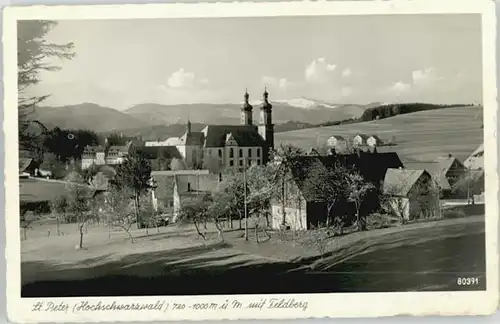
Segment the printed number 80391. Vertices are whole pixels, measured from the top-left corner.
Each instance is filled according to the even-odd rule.
[[[457,284],[463,286],[478,285],[479,283],[479,278],[477,277],[461,277],[457,278]]]

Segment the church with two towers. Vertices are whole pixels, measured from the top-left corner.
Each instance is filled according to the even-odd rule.
[[[203,164],[207,164],[207,160],[226,168],[228,167],[241,168],[245,166],[266,164],[269,159],[270,152],[274,147],[274,127],[272,119],[272,105],[269,101],[269,94],[266,89],[263,94],[262,103],[260,107],[260,116],[258,125],[253,124],[253,108],[249,101],[249,94],[245,91],[244,98],[244,102],[241,108],[241,116],[240,125],[208,125],[199,132],[193,132],[189,120],[186,126],[186,131],[182,137],[175,141],[175,145],[183,158],[190,167],[197,166],[204,168]]]

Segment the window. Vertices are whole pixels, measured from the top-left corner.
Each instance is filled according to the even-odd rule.
[[[222,158],[222,149],[219,149],[218,152],[219,157]]]
[[[189,182],[187,185],[187,191],[191,191],[191,186]]]
[[[243,150],[241,149],[239,149],[239,156],[240,158],[243,157]]]
[[[229,163],[230,166],[233,166],[234,164],[233,160],[230,160]]]
[[[242,166],[243,166],[243,160],[240,159],[239,161],[239,165]]]
[[[257,157],[260,157],[260,148],[257,148]]]
[[[248,150],[248,157],[252,157],[252,152],[250,148]]]
[[[229,153],[229,157],[232,158],[234,157],[234,153],[233,148],[230,148]]]
[[[260,165],[260,161],[261,160],[257,159],[257,165]]]

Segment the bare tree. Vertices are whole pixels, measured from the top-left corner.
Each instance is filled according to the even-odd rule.
[[[23,232],[24,240],[28,239],[27,238],[27,230],[30,229],[33,223],[37,218],[35,212],[28,210],[23,216],[21,219],[21,228],[23,228]]]
[[[311,162],[313,163],[308,167],[308,171],[302,183],[303,190],[307,192],[310,197],[317,201],[326,202],[327,211],[326,218],[326,226],[329,227],[331,222],[331,213],[333,208],[338,201],[345,199],[346,187],[348,186],[347,179],[347,170],[344,166],[337,162],[332,166],[325,166],[319,160]]]
[[[384,189],[379,198],[382,209],[389,214],[395,216],[399,218],[402,225],[406,224],[407,219],[407,213],[409,210],[409,197],[401,197],[401,187],[405,186],[403,184],[399,185],[385,185]]]
[[[259,165],[257,166],[252,166],[248,171],[248,181],[249,193],[248,198],[249,214],[254,216],[256,220],[255,223],[255,238],[257,243],[259,243],[259,237],[260,221],[263,215],[265,219],[265,226],[261,228],[269,239],[270,236],[265,228],[270,226],[269,213],[271,206],[271,201],[273,197],[273,185],[271,181],[273,173],[272,167],[268,165]]]
[[[90,211],[89,201],[93,198],[93,190],[86,186],[77,184],[70,184],[67,186],[68,204],[68,212],[72,213],[76,216],[78,224],[78,229],[80,234],[79,247],[81,250],[83,246],[84,228],[88,221],[95,219],[96,215]]]
[[[180,219],[188,222],[192,222],[196,230],[198,235],[204,240],[206,240],[206,235],[200,231],[200,225],[206,221],[209,216],[209,208],[212,200],[210,195],[203,195],[201,196],[196,196],[188,198],[183,201],[182,206],[180,212]]]
[[[57,197],[51,202],[52,208],[53,213],[54,211],[56,218],[57,234],[59,237],[60,233],[60,219],[62,214],[63,218],[63,220],[68,208],[68,199],[66,195],[62,195]]]
[[[352,170],[347,173],[347,199],[355,204],[356,212],[356,217],[358,230],[366,230],[366,224],[364,218],[365,217],[361,217],[360,212],[361,206],[366,196],[374,187],[370,182],[367,182],[359,172]]]
[[[291,145],[284,145],[282,144],[275,150],[271,152],[271,159],[272,163],[271,165],[273,174],[272,179],[274,198],[278,200],[281,204],[283,213],[282,226],[286,224],[287,187],[287,185],[292,181],[291,172],[297,168],[299,163],[298,158],[304,154],[302,150]]]
[[[233,219],[234,215],[239,216],[239,229],[242,229],[242,221],[245,213],[244,210],[244,183],[242,175],[230,168],[225,171],[223,177],[223,181],[219,184],[218,193],[218,200],[224,201],[227,205],[228,213],[229,218],[230,216],[230,227],[233,228]]]
[[[130,231],[131,227],[135,220],[134,213],[133,198],[133,194],[126,188],[117,188],[119,187],[111,187],[106,196],[106,206],[107,212],[110,216],[109,221],[111,226],[118,227],[127,233],[130,239],[130,243],[134,243],[134,239]]]

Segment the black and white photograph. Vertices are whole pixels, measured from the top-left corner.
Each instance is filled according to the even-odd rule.
[[[139,4],[137,17],[119,7],[70,9],[44,8],[12,8],[5,31],[14,42],[5,44],[6,116],[6,143],[7,239],[8,259],[17,273],[9,283],[19,300],[25,301],[34,317],[47,307],[57,309],[57,299],[78,298],[72,311],[160,309],[181,312],[232,308],[253,311],[279,310],[284,315],[289,311],[315,316],[304,296],[347,296],[353,301],[362,293],[434,293],[467,292],[474,296],[492,296],[482,305],[494,311],[498,302],[498,274],[495,229],[497,225],[496,122],[496,87],[494,73],[494,37],[493,16],[485,14],[489,6],[447,13],[442,9],[411,13],[405,5],[400,15],[394,7],[362,15],[357,3],[351,15],[338,3],[319,15],[320,4],[305,4],[307,11],[283,4],[220,4],[220,11],[203,16],[194,3],[189,7],[152,6],[149,10],[158,14],[146,15]],[[120,308],[94,298],[145,298],[155,296],[193,298],[207,296],[221,299],[216,302],[155,302]],[[235,296],[255,297],[250,303],[239,302]]]

